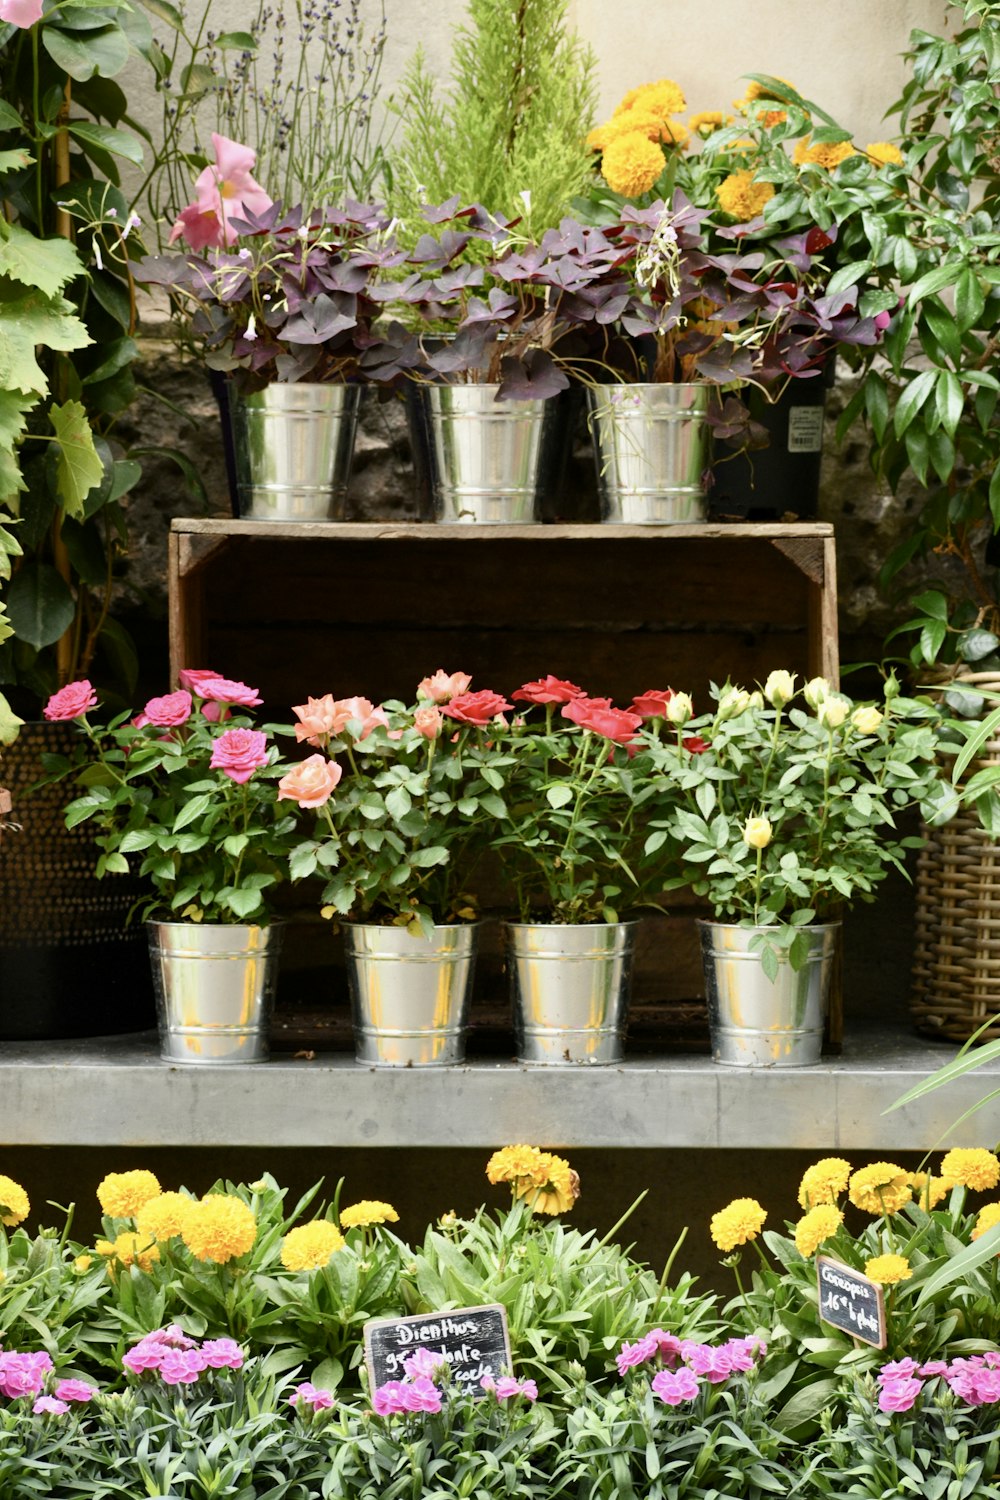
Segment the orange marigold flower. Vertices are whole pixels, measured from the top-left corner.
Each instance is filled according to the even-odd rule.
[[[24,1188],[8,1176],[0,1173],[0,1224],[10,1228],[16,1227],[26,1219],[30,1211],[30,1204],[28,1196]]]
[[[851,1172],[850,1164],[845,1159],[833,1157],[822,1159],[806,1169],[799,1186],[798,1201],[803,1210],[822,1204],[833,1204],[846,1191]]]
[[[651,189],[664,169],[665,161],[661,148],[642,134],[633,132],[620,137],[609,144],[602,157],[601,172],[611,190],[629,198],[639,197]]]
[[[135,1264],[142,1272],[148,1272],[155,1261],[159,1260],[159,1249],[147,1236],[131,1231],[127,1231],[118,1235],[112,1243],[105,1241],[98,1241],[97,1249],[109,1258],[109,1272],[114,1278],[115,1264],[128,1268]]]
[[[941,1163],[940,1176],[948,1188],[961,1185],[977,1191],[992,1190],[1000,1181],[1000,1163],[994,1153],[984,1148],[954,1148],[946,1153]]]
[[[675,81],[668,79],[662,79],[658,81],[641,85],[627,92],[614,112],[618,115],[638,105],[663,117],[681,113],[686,109],[686,101],[683,91]]]
[[[865,146],[865,153],[877,166],[890,165],[903,165],[903,155],[897,146],[888,142],[874,142]]]
[[[540,1184],[529,1182],[515,1184],[514,1190],[516,1197],[528,1199],[533,1212],[554,1215],[570,1211],[580,1195],[580,1177],[564,1158],[548,1153],[542,1153],[542,1162],[545,1172],[545,1180]]]
[[[342,1228],[363,1227],[381,1223],[398,1222],[399,1214],[390,1203],[377,1200],[362,1200],[345,1208],[340,1212],[340,1223]]]
[[[971,1239],[975,1241],[1000,1222],[1000,1202],[983,1205],[978,1214],[976,1224],[971,1233]]]
[[[335,1224],[325,1220],[317,1220],[291,1229],[283,1241],[280,1259],[285,1268],[294,1272],[315,1270],[326,1266],[334,1252],[344,1248],[346,1241]]]
[[[142,1206],[162,1192],[159,1181],[151,1171],[139,1169],[121,1173],[109,1173],[98,1185],[97,1196],[103,1212],[112,1217],[133,1217]]]
[[[803,1217],[795,1226],[794,1239],[797,1250],[805,1258],[810,1258],[823,1243],[834,1235],[843,1222],[843,1213],[831,1203],[822,1203],[807,1211]]]
[[[706,138],[732,123],[733,117],[725,114],[721,111],[702,111],[691,115],[688,121],[688,126],[691,132]]]
[[[830,144],[826,143],[811,145],[811,137],[807,136],[797,142],[793,155],[793,160],[796,165],[815,164],[826,170],[831,171],[845,160],[857,153],[852,143],[847,141]]]
[[[727,176],[715,189],[721,210],[741,223],[745,223],[759,215],[768,201],[776,195],[774,185],[768,182],[757,182],[751,170],[743,170]]]
[[[849,1180],[849,1200],[857,1207],[873,1215],[893,1215],[912,1200],[912,1190],[909,1178],[910,1174],[896,1164],[885,1162],[876,1162],[854,1173]]]
[[[865,1267],[865,1275],[869,1280],[882,1285],[890,1285],[912,1278],[913,1271],[906,1257],[890,1253],[867,1260]]]
[[[950,1189],[948,1185],[939,1177],[925,1172],[919,1172],[910,1174],[914,1197],[919,1206],[928,1212],[934,1209],[947,1195]]]
[[[740,1198],[733,1201],[723,1209],[713,1215],[710,1224],[711,1237],[718,1248],[727,1253],[755,1239],[762,1229],[767,1216],[766,1211],[758,1201],[751,1198]]]
[[[239,1196],[213,1192],[194,1205],[181,1231],[183,1242],[198,1260],[225,1263],[248,1252],[256,1239],[257,1225],[255,1217],[249,1206]]]
[[[162,1193],[149,1201],[140,1208],[135,1217],[136,1226],[139,1232],[159,1242],[181,1233],[188,1218],[197,1205],[195,1200],[183,1193],[170,1191]]]

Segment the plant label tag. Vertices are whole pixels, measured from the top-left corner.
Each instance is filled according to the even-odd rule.
[[[808,406],[793,406],[789,410],[787,452],[792,453],[817,453],[822,451],[824,424],[824,408],[821,404]]]
[[[884,1348],[887,1342],[884,1300],[882,1288],[858,1272],[829,1257],[817,1255],[816,1264],[819,1298],[819,1317],[857,1340],[876,1348]]]
[[[499,1303],[422,1315],[370,1320],[363,1327],[365,1359],[372,1391],[385,1382],[404,1379],[404,1360],[419,1349],[443,1356],[450,1367],[452,1383],[464,1394],[478,1397],[484,1394],[480,1382],[487,1373],[497,1379],[512,1372],[509,1335],[505,1308]]]

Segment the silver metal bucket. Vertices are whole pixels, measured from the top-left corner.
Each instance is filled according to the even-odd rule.
[[[706,418],[712,388],[702,383],[597,385],[587,391],[603,521],[618,524],[692,524],[704,520],[706,504],[702,478],[711,458],[711,432]]]
[[[356,385],[305,383],[273,383],[261,391],[248,394],[232,393],[230,407],[240,515],[245,518],[296,521],[342,519],[350,474],[361,389]]]
[[[713,1059],[723,1065],[777,1068],[809,1066],[820,1060],[834,972],[839,922],[802,928],[811,942],[806,965],[794,972],[783,955],[775,982],[765,975],[759,952],[749,950],[756,928],[702,921],[699,925],[705,975]]]
[[[410,934],[405,928],[352,923],[344,927],[345,947],[357,1062],[374,1068],[444,1066],[463,1062],[478,931],[477,924],[435,926],[431,937]]]
[[[511,983],[518,1059],[523,1063],[556,1066],[613,1064],[622,1061],[637,922],[611,924],[509,924],[507,928],[507,960]]]
[[[266,1061],[269,1054],[269,1024],[274,1002],[283,929],[280,924],[264,927],[256,925],[149,922],[147,928],[163,1060],[177,1063],[216,1065]]]
[[[529,524],[539,519],[538,508],[559,449],[560,414],[554,399],[496,402],[497,384],[416,385],[409,406],[411,437],[429,477],[434,519],[443,523],[498,524]]]

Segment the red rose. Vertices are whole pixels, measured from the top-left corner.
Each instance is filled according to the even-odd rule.
[[[513,700],[527,702],[538,705],[555,704],[565,704],[584,695],[583,690],[572,683],[547,675],[546,677],[526,684],[511,694]]]
[[[632,711],[640,715],[643,720],[666,717],[666,706],[673,696],[673,691],[669,689],[663,690],[648,690],[641,695],[633,699],[631,706]]]
[[[607,699],[590,699],[580,698],[564,707],[563,714],[584,729],[602,736],[620,744],[628,744],[634,739],[636,731],[641,727],[642,719],[638,714],[614,708]]]
[[[710,743],[700,736],[694,735],[683,738],[682,744],[683,748],[691,754],[698,754],[706,752],[710,749]]]
[[[495,717],[512,707],[501,695],[489,690],[481,690],[476,692],[459,694],[448,703],[439,705],[441,713],[460,722],[477,727],[486,727]]]

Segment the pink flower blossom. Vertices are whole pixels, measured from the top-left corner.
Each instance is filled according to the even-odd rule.
[[[937,1360],[927,1362],[919,1367],[914,1373],[925,1379],[947,1376],[950,1367],[946,1361]]]
[[[195,181],[196,201],[184,210],[174,225],[170,235],[170,243],[183,236],[195,250],[210,245],[222,247],[234,244],[239,235],[231,222],[233,218],[244,218],[248,212],[259,215],[271,206],[273,201],[251,174],[256,162],[256,153],[250,148],[213,132],[212,139],[216,162],[205,168]]]
[[[675,1371],[662,1370],[655,1375],[651,1382],[651,1388],[654,1394],[667,1405],[676,1406],[696,1398],[699,1388],[699,1384],[696,1374],[689,1368],[682,1367]]]
[[[69,1411],[69,1405],[64,1401],[48,1396],[40,1396],[35,1401],[32,1407],[33,1414],[46,1414],[61,1415]]]
[[[160,1360],[158,1372],[165,1385],[192,1384],[198,1380],[199,1376],[208,1366],[208,1360],[200,1350],[180,1350],[168,1348],[164,1352]]]
[[[619,1375],[624,1376],[627,1370],[648,1362],[656,1356],[658,1349],[657,1341],[652,1336],[648,1335],[633,1343],[624,1342],[616,1357],[616,1363]]]
[[[86,1382],[76,1379],[68,1378],[60,1381],[55,1385],[54,1396],[63,1402],[87,1403],[97,1394],[97,1388]]]
[[[201,681],[196,690],[201,698],[207,702],[203,710],[205,717],[217,718],[221,709],[233,706],[250,708],[258,706],[263,702],[256,689],[241,682],[220,677],[205,678]],[[213,714],[210,710],[210,705],[218,705],[219,711]]]
[[[584,695],[584,690],[569,681],[556,678],[550,674],[544,678],[524,684],[511,694],[513,702],[523,701],[538,705],[564,704]]]
[[[711,1384],[721,1384],[730,1377],[734,1370],[732,1353],[724,1346],[716,1347],[684,1340],[681,1351],[684,1361],[695,1374],[702,1376]]]
[[[0,1353],[0,1393],[10,1399],[28,1395],[36,1395],[41,1391],[46,1375],[53,1370],[52,1360],[46,1352],[42,1351],[21,1353],[13,1351]]]
[[[366,739],[377,726],[388,728],[388,718],[384,709],[375,707],[370,701],[362,697],[354,697],[342,700],[337,700],[334,705],[333,732],[340,735],[350,722],[360,722],[360,728],[356,737],[359,742]]]
[[[310,1382],[302,1382],[288,1398],[288,1402],[294,1406],[302,1405],[310,1407],[314,1412],[331,1409],[334,1405],[334,1396],[330,1390],[316,1387]]]
[[[267,764],[268,758],[266,735],[260,731],[236,728],[225,731],[214,740],[210,764],[211,768],[220,770],[233,781],[238,784],[246,783],[257,769]]]
[[[881,1385],[878,1400],[878,1406],[881,1411],[889,1413],[910,1411],[924,1385],[920,1380],[913,1378],[890,1378]]]
[[[443,727],[443,716],[436,706],[428,704],[415,709],[413,723],[418,732],[429,740],[436,740],[441,734]]]
[[[450,674],[439,668],[432,676],[422,679],[417,688],[417,698],[439,705],[449,702],[453,698],[467,693],[472,680],[471,675],[459,672]]]
[[[244,1363],[244,1354],[239,1344],[231,1338],[223,1337],[213,1340],[207,1340],[202,1343],[200,1354],[206,1361],[208,1367],[213,1369],[226,1368],[237,1370],[242,1368]]]
[[[188,668],[179,670],[178,679],[180,688],[185,689],[202,698],[201,684],[207,681],[213,681],[221,679],[221,674],[215,671],[207,669],[193,669]]]
[[[123,1367],[135,1375],[141,1375],[149,1371],[158,1370],[165,1353],[167,1346],[159,1344],[153,1344],[142,1340],[123,1355],[122,1360]]]
[[[378,1416],[386,1416],[404,1413],[410,1409],[407,1403],[406,1390],[406,1384],[402,1381],[389,1381],[377,1388],[372,1396],[373,1408]]]
[[[43,6],[43,0],[0,0],[0,22],[12,24],[21,29],[26,29],[40,20],[42,16]]]
[[[501,696],[490,690],[481,690],[474,693],[465,693],[457,695],[450,701],[442,706],[444,714],[456,721],[478,727],[485,727],[498,716],[511,709],[512,705]]]
[[[405,1393],[406,1409],[411,1412],[424,1412],[435,1414],[442,1410],[442,1399],[440,1390],[429,1377],[421,1375],[402,1383]]]
[[[671,689],[648,690],[632,700],[631,711],[639,715],[643,721],[658,718],[666,717],[666,706],[674,695]]]
[[[488,1373],[481,1378],[480,1385],[482,1389],[493,1394],[499,1402],[505,1402],[513,1398],[523,1397],[532,1404],[538,1398],[537,1383],[529,1378],[522,1381],[510,1376],[501,1376],[498,1380]]]
[[[69,721],[83,716],[90,710],[97,706],[97,695],[89,680],[83,680],[68,684],[50,697],[43,710],[45,719],[52,722]]]
[[[674,1368],[681,1362],[681,1351],[682,1341],[675,1335],[658,1328],[651,1331],[645,1338],[654,1342],[657,1354],[667,1368]]]
[[[192,697],[190,692],[182,689],[173,693],[150,699],[141,713],[134,722],[138,728],[148,724],[157,727],[179,727],[189,719],[192,711]]]
[[[877,1377],[880,1383],[889,1380],[912,1378],[918,1369],[918,1362],[910,1357],[906,1357],[901,1360],[887,1363],[880,1368]]]
[[[327,694],[317,700],[309,696],[305,704],[293,707],[293,713],[301,720],[294,728],[297,743],[304,741],[319,748],[324,746],[329,736],[336,732],[337,706],[331,694]]]
[[[342,777],[342,769],[339,764],[318,753],[307,758],[278,781],[278,800],[293,799],[301,809],[319,808],[328,802]]]
[[[407,1378],[426,1377],[433,1380],[435,1375],[448,1370],[448,1361],[443,1351],[434,1351],[421,1347],[403,1359],[403,1368]]]

